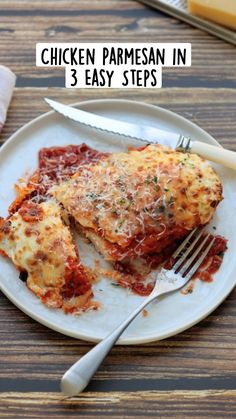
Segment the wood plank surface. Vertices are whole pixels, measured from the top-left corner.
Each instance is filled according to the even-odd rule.
[[[212,405],[215,406],[214,418],[223,418],[225,414],[229,418],[233,418],[236,413],[235,391],[210,391],[189,391],[188,393],[180,391],[166,392],[153,391],[125,393],[127,392],[99,393],[89,392],[80,396],[78,405],[78,398],[62,400],[60,395],[53,393],[28,393],[27,398],[22,398],[22,393],[7,394],[3,392],[0,396],[0,415],[5,418],[15,418],[22,417],[22,411],[25,418],[31,418],[36,417],[41,418],[45,417],[46,410],[50,418],[76,418],[80,417],[87,419],[94,417],[101,419],[105,417],[112,418],[146,418],[150,417],[163,418],[173,417],[181,419],[194,418],[209,418],[212,414]]]
[[[18,76],[17,85],[4,128],[0,135],[0,144],[25,123],[49,109],[42,99],[47,96],[69,103],[98,98],[113,98],[143,101],[174,111],[200,126],[216,138],[223,146],[236,151],[235,129],[236,113],[236,48],[195,28],[132,0],[0,0],[0,64],[9,65]],[[171,417],[175,418],[236,417],[235,378],[236,365],[235,310],[236,290],[207,318],[185,332],[165,340],[137,346],[115,346],[84,393],[79,398],[63,399],[59,389],[59,380],[67,368],[93,346],[89,343],[66,337],[48,329],[29,318],[10,303],[4,295],[0,295],[0,418],[102,418]],[[164,68],[163,73],[163,88],[158,90],[144,89],[131,90],[87,89],[74,90],[64,89],[64,71],[60,69],[35,68],[35,46],[37,42],[83,42],[100,41],[129,42],[192,42],[192,68]]]
[[[143,5],[136,1],[118,0],[83,0],[61,1],[51,0],[42,2],[38,0],[30,1],[0,0],[0,52],[1,64],[9,65],[18,74],[18,86],[47,87],[64,87],[64,70],[58,69],[35,68],[35,46],[37,42],[99,42],[103,41],[126,42],[192,42],[192,68],[163,68],[163,87],[236,87],[235,69],[236,65],[236,51],[234,46],[227,43],[189,25]]]
[[[234,303],[236,294],[235,290],[222,305],[202,322],[177,336],[161,341],[143,345],[127,346],[115,346],[89,385],[88,390],[99,391],[105,391],[178,390],[235,389],[235,356],[236,344],[234,332],[235,308]],[[58,383],[61,376],[66,369],[94,345],[64,336],[52,331],[30,319],[11,304],[2,294],[0,300],[0,334],[1,338],[0,355],[1,364],[0,375],[0,391],[16,391],[20,389],[25,392],[32,391],[58,391]]]

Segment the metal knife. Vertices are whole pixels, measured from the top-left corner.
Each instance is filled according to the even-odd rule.
[[[57,112],[70,119],[93,128],[136,139],[145,142],[146,144],[153,143],[162,143],[176,149],[178,151],[196,153],[207,159],[236,170],[236,152],[228,150],[199,141],[192,141],[190,138],[178,133],[169,132],[158,128],[140,124],[135,124],[105,117],[69,106],[47,98],[45,100],[49,106]]]

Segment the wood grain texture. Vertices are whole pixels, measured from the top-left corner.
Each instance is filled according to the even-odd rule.
[[[167,108],[194,122],[210,133],[224,146],[236,151],[235,129],[236,103],[236,48],[188,25],[131,0],[0,0],[0,63],[10,66],[18,75],[17,86],[9,111],[6,125],[0,135],[0,144],[25,123],[49,109],[42,99],[47,96],[69,103],[98,98],[113,98],[143,101]],[[48,329],[29,318],[10,303],[4,295],[0,295],[0,417],[7,418],[105,418],[145,418],[149,417],[174,418],[236,417],[235,378],[236,365],[235,310],[236,290],[212,314],[195,326],[177,336],[158,342],[134,346],[116,346],[111,352],[84,393],[78,398],[63,400],[59,391],[59,380],[66,369],[93,346],[89,343],[66,337]],[[192,42],[192,68],[165,68],[163,72],[163,89],[106,90],[64,90],[64,71],[60,69],[35,68],[35,43],[40,42],[86,42],[96,41],[152,42]]]
[[[58,69],[35,68],[35,47],[37,42],[100,42],[104,41],[125,42],[192,42],[192,68],[165,68],[163,72],[163,87],[236,87],[235,69],[236,63],[236,54],[235,47],[191,26],[145,6],[136,1],[124,0],[104,0],[40,1],[1,0],[0,29],[0,63],[11,66],[18,76],[18,87],[30,86],[35,87],[64,87],[64,70]]]
[[[207,418],[212,417],[212,406],[215,406],[214,417],[221,418],[225,415],[230,418],[236,414],[235,391],[211,391],[191,391],[187,392],[176,391],[163,393],[158,391],[148,392],[136,392],[124,393],[126,392],[101,393],[89,392],[77,398],[62,400],[60,394],[52,393],[29,393],[25,396],[20,393],[3,393],[0,397],[0,416],[6,418],[15,418],[22,417],[22,411],[25,418],[45,417],[45,410],[47,413],[47,418],[79,418],[88,419],[93,417],[102,418],[106,417],[111,418],[143,418],[154,417],[165,418],[172,417],[181,419],[190,418]]]
[[[234,303],[236,292],[235,290],[223,304],[206,319],[190,329],[176,336],[162,341],[136,346],[115,346],[95,376],[88,389],[96,391],[102,391],[175,390],[235,389],[235,361],[236,340],[233,331],[234,327],[235,309]],[[0,391],[17,391],[19,387],[23,391],[58,391],[58,381],[65,370],[92,347],[92,344],[64,336],[52,331],[30,319],[11,304],[2,294],[0,300],[0,334],[1,338],[0,357]]]

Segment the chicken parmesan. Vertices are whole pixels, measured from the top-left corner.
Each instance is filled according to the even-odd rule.
[[[89,238],[108,261],[123,261],[129,258],[133,259],[152,254],[158,254],[176,240],[183,238],[191,230],[198,226],[203,226],[210,221],[218,204],[222,198],[222,186],[219,178],[208,162],[197,155],[177,152],[169,148],[158,145],[150,145],[137,149],[132,149],[127,152],[114,153],[92,165],[86,165],[68,180],[54,187],[49,191],[63,206],[74,219],[82,232]]]
[[[47,200],[49,201],[38,204],[28,201],[23,203],[20,209],[6,219],[2,219],[0,225],[0,252],[4,255],[10,258],[20,273],[20,278],[26,281],[28,288],[40,298],[43,303],[50,307],[57,308],[62,308],[66,312],[78,312],[88,304],[92,294],[91,282],[92,278],[81,263],[70,231],[63,219],[63,214],[60,205],[52,200]]]
[[[219,202],[222,198],[222,186],[219,178],[208,162],[196,155],[181,153],[159,145],[150,145],[120,153],[108,153],[95,150],[84,144],[61,147],[44,148],[39,151],[39,166],[27,182],[21,181],[16,187],[17,197],[9,208],[9,216],[5,219],[0,219],[0,253],[10,258],[20,273],[20,277],[35,294],[48,306],[54,308],[61,308],[66,312],[77,313],[92,308],[96,309],[98,305],[93,300],[92,283],[95,277],[90,268],[86,267],[81,260],[73,239],[73,228],[89,240],[111,265],[111,269],[101,272],[97,264],[96,272],[108,277],[123,287],[127,287],[141,295],[149,295],[155,282],[150,281],[149,274],[170,256],[183,238],[195,227],[206,225],[211,219]],[[211,281],[211,275],[220,265],[222,260],[221,255],[226,249],[226,239],[218,237],[217,245],[206,265],[207,269],[201,268],[201,279]]]

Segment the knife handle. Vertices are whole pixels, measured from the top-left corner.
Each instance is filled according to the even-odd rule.
[[[198,154],[207,159],[215,162],[229,168],[236,170],[236,152],[232,151],[219,147],[211,145],[198,141],[193,141],[189,138],[181,135],[176,146],[176,151],[186,152],[190,152]]]
[[[207,159],[223,165],[223,166],[236,170],[236,152],[224,149],[224,148],[219,147],[211,145],[198,141],[193,141],[191,145],[191,152],[194,153],[198,154]]]

